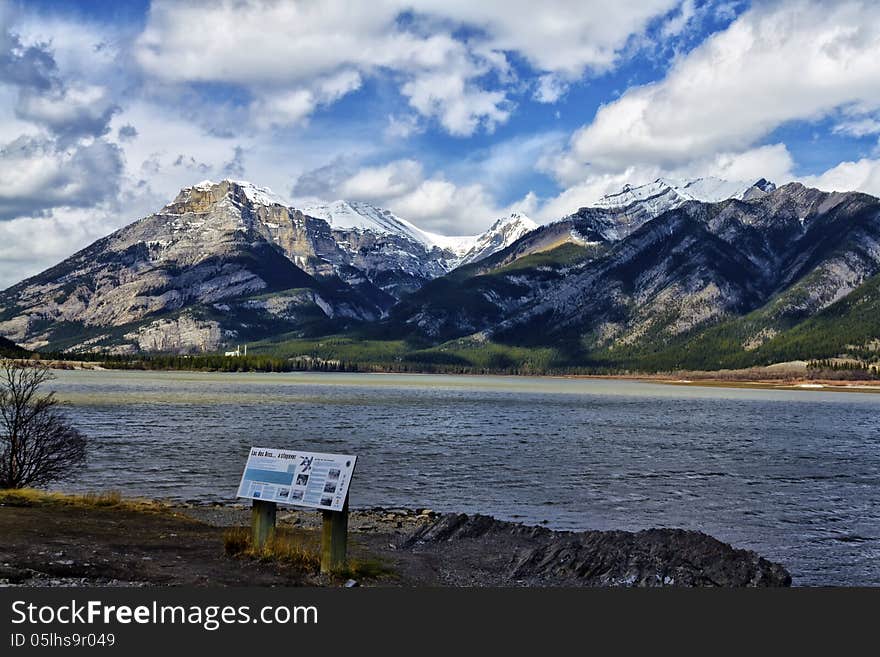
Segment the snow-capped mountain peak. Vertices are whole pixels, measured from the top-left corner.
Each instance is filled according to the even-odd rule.
[[[513,212],[509,215],[498,219],[482,235],[474,236],[472,245],[462,256],[458,264],[465,264],[485,258],[505,248],[528,233],[536,229],[538,225],[523,213]]]
[[[762,178],[751,182],[725,180],[709,176],[688,180],[678,180],[667,178],[658,178],[652,182],[636,186],[627,184],[618,192],[605,195],[591,205],[595,207],[616,210],[621,210],[637,205],[651,216],[657,216],[688,201],[717,202],[729,199],[749,200],[770,192],[776,188],[774,184]]]
[[[328,203],[311,205],[302,208],[303,214],[325,220],[333,229],[342,230],[369,231],[382,234],[394,234],[422,244],[429,249],[436,245],[429,235],[413,224],[399,217],[389,210],[377,207],[368,203],[340,200]]]
[[[457,266],[484,258],[504,248],[538,226],[520,211],[498,219],[484,232],[476,235],[450,236],[424,230],[389,210],[365,202],[337,200],[332,202],[316,203],[297,208],[305,215],[326,222],[333,232],[359,234],[363,237],[339,237],[341,248],[359,249],[362,238],[369,235],[398,242],[396,247],[385,248],[386,254],[406,254],[409,259],[415,253],[433,254],[430,258],[437,259],[438,265],[447,271]],[[219,182],[207,180],[182,189],[174,203],[186,202],[195,197],[206,197],[219,200],[225,196],[237,204],[245,197],[250,204],[270,207],[281,206],[290,210],[295,209],[289,202],[266,187],[259,187],[247,181],[226,179]]]
[[[207,180],[202,181],[190,187],[184,188],[181,193],[185,193],[192,190],[203,192],[210,190],[224,183],[233,188],[239,189],[251,203],[264,206],[279,205],[289,207],[289,203],[283,198],[267,187],[260,187],[248,181],[228,179],[225,179],[218,182]]]
[[[435,248],[453,253],[449,261],[450,268],[484,258],[502,249],[537,227],[536,223],[522,213],[514,212],[495,221],[490,228],[481,234],[460,236],[447,236],[424,230],[390,211],[367,203],[339,200],[330,203],[311,205],[301,209],[304,214],[325,220],[336,230],[368,231],[373,233],[397,235],[422,244],[428,250]]]

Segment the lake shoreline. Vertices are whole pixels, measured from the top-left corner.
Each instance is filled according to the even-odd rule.
[[[230,532],[249,535],[250,509],[242,505],[171,505],[145,500],[125,500],[118,497],[47,495],[32,490],[19,497],[14,491],[0,491],[0,532],[6,537],[0,548],[0,586],[115,586],[180,585],[464,587],[504,586],[513,587],[598,586],[602,587],[791,586],[791,576],[782,565],[773,563],[748,550],[736,549],[701,532],[658,528],[639,532],[565,532],[497,520],[486,516],[379,507],[351,511],[349,527],[350,561],[347,572],[327,576],[317,572],[315,556],[320,540],[320,514],[310,510],[279,508],[278,535],[296,543],[297,561],[266,555],[257,557],[230,549]]]
[[[687,387],[728,388],[819,392],[835,392],[880,393],[880,380],[852,378],[846,379],[811,378],[792,375],[769,376],[765,378],[748,377],[749,370],[724,370],[717,372],[701,371],[697,372],[610,374],[525,374],[491,373],[401,372],[390,371],[330,372],[307,370],[287,372],[266,372],[258,371],[224,372],[216,370],[185,370],[173,368],[151,369],[129,368],[105,368],[100,362],[84,361],[42,361],[52,369],[118,372],[169,372],[243,374],[323,374],[374,375],[420,377],[495,377],[517,379],[533,379],[630,381]]]
[[[662,384],[655,378],[646,381],[595,379],[408,375],[294,374],[121,371],[58,371],[50,385],[70,422],[87,433],[91,442],[88,461],[69,486],[77,490],[121,490],[128,496],[189,501],[232,502],[248,450],[256,446],[359,455],[353,504],[359,507],[420,505],[446,512],[464,512],[570,531],[680,527],[703,531],[733,545],[747,547],[791,567],[798,585],[880,584],[880,571],[872,555],[880,543],[874,530],[880,508],[876,420],[880,395],[831,394],[826,388],[801,390]]]

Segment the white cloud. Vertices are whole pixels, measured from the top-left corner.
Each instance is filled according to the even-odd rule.
[[[14,104],[16,115],[25,121],[41,126],[63,140],[70,141],[85,137],[101,136],[106,133],[109,120],[118,109],[117,98],[123,87],[129,84],[120,47],[111,40],[124,37],[120,32],[110,33],[107,27],[43,16],[38,20],[32,15],[15,13],[16,21],[8,20],[0,28],[4,33],[0,38],[0,61],[4,61],[5,75],[0,71],[0,81],[11,85],[18,92]]]
[[[425,117],[434,118],[452,135],[468,136],[482,126],[488,131],[508,120],[512,108],[509,85],[514,79],[505,53],[516,52],[538,71],[556,76],[540,78],[538,97],[544,102],[563,93],[564,83],[578,78],[588,71],[605,71],[612,67],[633,35],[640,34],[653,19],[670,11],[679,0],[622,0],[612,4],[598,0],[552,0],[541,4],[540,12],[526,0],[492,1],[379,0],[367,4],[332,0],[317,2],[218,1],[182,3],[160,0],[152,4],[147,25],[134,46],[137,60],[149,75],[169,83],[224,82],[244,86],[256,94],[255,112],[272,122],[299,123],[319,105],[330,103],[357,88],[360,84],[343,84],[334,92],[316,90],[316,80],[336,79],[341,70],[367,76],[389,71],[400,80],[400,90],[412,108]],[[473,36],[457,37],[458,28],[469,28]]]
[[[413,160],[398,160],[382,166],[362,168],[341,183],[338,188],[338,194],[341,198],[383,202],[389,199],[402,196],[411,192],[420,184],[423,178],[423,170],[421,164]]]
[[[46,93],[38,93],[31,90],[21,90],[16,108],[19,117],[45,126],[54,133],[69,139],[85,136],[99,136],[107,133],[109,120],[118,109],[104,87],[93,85],[72,85]]]
[[[827,191],[860,191],[880,197],[880,160],[872,159],[860,159],[860,160],[843,162],[819,175],[801,177],[800,181],[806,185]]]
[[[447,235],[476,234],[487,228],[494,221],[515,211],[531,215],[537,208],[537,199],[531,191],[521,199],[506,206],[499,206],[493,196],[480,184],[458,185],[439,176],[424,181],[410,192],[400,197],[387,199],[387,207],[398,214],[429,230]]]
[[[621,171],[635,162],[673,168],[722,151],[743,151],[787,121],[818,119],[847,104],[858,103],[865,108],[880,108],[880,7],[874,2],[845,1],[830,3],[802,0],[759,4],[678,61],[662,81],[628,90],[621,98],[600,108],[592,122],[573,135],[569,151],[555,163],[554,169],[560,180],[575,184],[589,171]]]
[[[52,139],[22,136],[0,148],[0,220],[27,215],[40,215],[58,207],[88,207],[115,196],[122,171],[122,157],[116,146],[100,140],[65,148]]]
[[[400,115],[389,115],[387,118],[387,123],[384,134],[387,139],[406,139],[422,131],[423,127],[420,122],[417,114],[402,114]]]
[[[668,19],[661,29],[661,35],[666,38],[677,36],[683,32],[696,15],[696,8],[694,0],[684,0],[676,14]]]
[[[874,118],[866,117],[867,118],[853,119],[842,121],[833,127],[832,132],[836,134],[843,134],[859,138],[876,134],[880,134],[880,121]]]
[[[547,0],[537,5],[530,0],[419,0],[418,10],[482,29],[486,32],[487,44],[493,49],[519,52],[537,71],[554,72],[572,78],[580,77],[588,69],[599,72],[611,69],[630,38],[643,32],[651,20],[667,13],[678,4],[679,0],[560,0]]]
[[[329,103],[360,87],[361,74],[373,74],[381,70],[397,71],[406,78],[401,91],[424,116],[436,117],[454,134],[470,134],[481,121],[489,125],[507,118],[497,107],[505,95],[501,92],[486,92],[475,87],[472,79],[497,69],[498,59],[482,56],[445,32],[426,35],[400,29],[395,21],[406,5],[394,2],[358,3],[336,2],[227,2],[185,3],[156,2],[151,8],[149,23],[137,43],[136,58],[150,75],[169,82],[216,81],[238,84],[253,90],[259,99],[255,106],[257,114],[267,114],[271,122],[300,122],[319,105]],[[201,27],[194,32],[189,26],[197,23]]]
[[[409,98],[410,105],[426,117],[436,117],[444,128],[452,135],[461,136],[468,136],[474,133],[480,124],[484,125],[488,132],[492,132],[497,124],[505,122],[510,116],[509,104],[505,100],[504,91],[485,91],[474,85],[467,83],[465,78],[455,73],[438,72],[420,76],[406,83],[401,89],[402,93]]]
[[[761,177],[782,183],[791,179],[791,172],[794,165],[793,158],[784,144],[778,144],[762,146],[739,152],[725,152],[719,153],[703,161],[697,161],[671,173],[675,176],[689,178],[702,175],[712,176],[733,181],[741,181],[750,182]]]
[[[538,199],[532,194],[526,195],[522,200],[507,207],[498,206],[490,192],[481,183],[457,184],[440,173],[427,177],[421,163],[410,159],[391,161],[385,165],[353,168],[341,160],[303,175],[294,187],[295,202],[301,204],[314,200],[330,201],[339,198],[348,200],[369,202],[389,209],[423,228],[443,234],[474,234],[484,229],[495,220],[515,209],[528,213],[536,208]]]
[[[297,88],[279,92],[266,92],[252,104],[252,111],[258,124],[264,127],[274,125],[297,124],[305,120],[318,106],[330,104],[361,86],[362,79],[358,71],[344,70],[333,75],[313,81],[308,88]]]
[[[549,73],[539,76],[533,97],[537,102],[551,104],[556,102],[567,92],[569,85],[566,81],[554,74]]]

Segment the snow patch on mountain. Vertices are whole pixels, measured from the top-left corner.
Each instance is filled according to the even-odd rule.
[[[623,210],[632,206],[637,206],[652,216],[656,216],[690,201],[697,201],[713,203],[729,199],[750,200],[773,191],[777,187],[772,183],[762,178],[753,182],[729,181],[713,177],[704,177],[691,180],[676,180],[668,178],[659,178],[649,183],[637,186],[625,185],[619,192],[603,196],[590,206],[613,210]]]
[[[539,225],[522,213],[514,212],[509,215],[499,219],[488,229],[480,235],[474,237],[472,246],[462,256],[458,264],[461,265],[483,259],[502,250],[522,237],[536,229]]]
[[[342,230],[371,231],[371,232],[397,235],[422,244],[429,249],[436,245],[426,233],[413,224],[399,217],[390,211],[367,203],[338,200],[331,203],[312,205],[302,208],[303,214],[325,220],[333,229]]]
[[[340,200],[331,203],[311,205],[301,209],[304,214],[327,221],[334,229],[342,230],[366,231],[375,233],[396,235],[421,244],[429,251],[435,247],[452,255],[448,262],[450,269],[488,256],[506,247],[527,233],[537,228],[537,224],[523,214],[515,212],[496,221],[489,229],[477,235],[455,236],[446,236],[421,229],[390,211],[365,203]]]
[[[479,236],[472,235],[466,236],[448,236],[426,231],[422,231],[431,242],[431,243],[440,248],[452,252],[458,259],[470,250]]]

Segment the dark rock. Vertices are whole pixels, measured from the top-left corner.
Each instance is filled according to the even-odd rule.
[[[748,550],[737,549],[701,532],[673,529],[651,529],[639,532],[611,531],[565,532],[501,521],[482,515],[449,514],[419,529],[404,542],[402,547],[421,551],[441,543],[446,557],[479,562],[486,571],[497,573],[500,584],[513,582],[531,585],[591,586],[721,586],[725,587],[790,586],[792,577],[783,566],[771,562]]]

